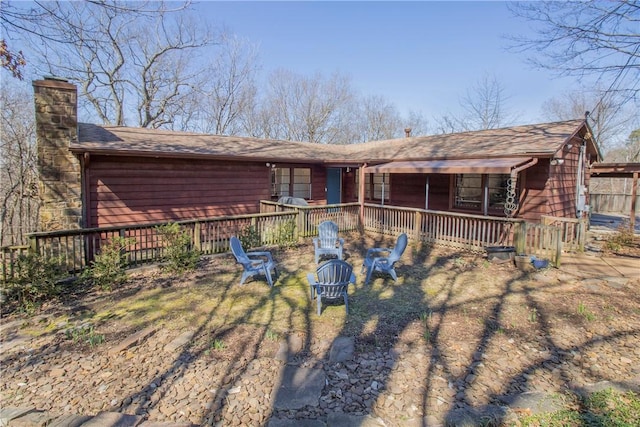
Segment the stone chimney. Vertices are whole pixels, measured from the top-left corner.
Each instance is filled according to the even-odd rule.
[[[69,150],[70,142],[77,139],[77,87],[65,80],[46,78],[43,80],[33,81],[36,119],[36,133],[39,179],[39,189],[41,200],[39,223],[39,230],[46,231],[82,228],[81,166],[79,161]]]

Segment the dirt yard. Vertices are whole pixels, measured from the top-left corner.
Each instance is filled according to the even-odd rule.
[[[461,407],[479,408],[497,404],[512,395],[527,391],[561,393],[602,381],[623,384],[640,379],[640,282],[635,280],[612,283],[598,279],[583,279],[553,268],[530,273],[521,272],[511,263],[492,263],[482,255],[450,249],[436,249],[410,244],[397,268],[399,281],[377,275],[367,287],[360,269],[366,248],[393,245],[393,240],[347,235],[346,260],[353,265],[359,281],[349,291],[350,314],[346,314],[343,304],[328,305],[318,317],[310,300],[306,274],[315,270],[312,243],[272,252],[281,272],[273,289],[259,278],[239,287],[240,269],[230,255],[216,256],[203,260],[197,271],[179,276],[166,275],[154,267],[133,272],[127,284],[112,291],[68,291],[63,299],[46,305],[33,317],[12,314],[3,318],[2,381],[0,385],[1,406],[32,405],[61,412],[79,408],[88,413],[107,409],[128,412],[132,401],[121,396],[139,393],[129,390],[126,377],[146,368],[111,369],[103,405],[85,401],[101,381],[66,383],[62,391],[48,383],[57,375],[72,375],[60,357],[66,360],[115,359],[108,351],[135,332],[151,327],[169,342],[185,331],[191,331],[188,364],[231,365],[243,370],[255,359],[272,358],[285,338],[295,336],[302,342],[296,359],[302,364],[327,360],[330,343],[340,336],[354,337],[358,356],[399,354],[393,365],[378,369],[375,381],[382,388],[371,400],[342,410],[381,415],[391,425],[401,425],[408,403],[396,410],[383,399],[384,389],[403,395],[416,415],[439,414]],[[186,413],[155,411],[143,405],[150,419],[203,423],[202,419],[221,420],[223,408],[208,404]],[[147,387],[163,370],[161,359],[157,369],[134,374]],[[54,390],[47,396],[26,391],[34,384]],[[229,375],[206,387],[214,390],[234,380]],[[137,353],[133,360],[152,360]]]

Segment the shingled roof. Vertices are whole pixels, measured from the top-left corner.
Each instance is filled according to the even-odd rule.
[[[71,152],[88,152],[94,154],[140,156],[196,158],[200,157],[225,160],[236,159],[267,161],[301,161],[313,163],[323,163],[330,152],[326,145],[280,140],[274,140],[245,137],[215,135],[154,129],[113,126],[101,126],[79,122],[78,131],[78,141],[70,144]]]
[[[576,134],[585,135],[589,130],[584,120],[568,121],[518,126],[479,131],[413,137],[346,145],[330,145],[246,137],[212,135],[153,129],[95,125],[80,123],[78,141],[71,144],[70,149],[78,153],[87,152],[97,154],[141,156],[226,159],[285,162],[326,163],[376,163],[394,161],[438,159],[454,159],[514,157],[552,157],[570,137]],[[589,151],[599,158],[599,152],[594,142],[589,138],[591,146]]]
[[[510,157],[552,157],[570,137],[580,132],[584,133],[589,130],[582,119],[569,121],[518,126],[495,129],[426,136],[421,136],[390,140],[370,142],[348,147],[351,152],[350,157],[370,162],[387,161],[446,159],[456,159]]]

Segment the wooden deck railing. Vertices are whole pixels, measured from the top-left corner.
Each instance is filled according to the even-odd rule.
[[[29,235],[30,245],[22,247],[12,247],[2,248],[1,278],[5,281],[12,277],[18,256],[29,251],[50,258],[59,259],[61,264],[73,275],[91,264],[95,254],[99,253],[101,245],[117,237],[131,238],[134,242],[126,248],[126,262],[129,267],[135,267],[145,263],[159,262],[165,254],[166,245],[160,232],[160,227],[167,223],[151,223],[141,225],[57,231],[53,232],[35,233]],[[229,216],[177,222],[185,230],[191,235],[193,248],[200,250],[205,255],[225,252],[229,251],[229,238],[233,235],[241,235],[252,226],[262,245],[283,244],[283,239],[290,238],[287,234],[293,234],[293,238],[297,238],[295,226],[298,216],[296,211],[267,214]]]
[[[6,282],[10,278],[14,277],[15,271],[15,267],[18,259],[21,255],[25,255],[29,252],[30,248],[28,245],[22,245],[20,246],[10,246],[2,247],[0,253],[1,259],[0,270],[0,275],[2,282]]]
[[[317,234],[317,225],[324,220],[331,220],[337,223],[341,231],[359,230],[395,236],[405,231],[414,241],[420,241],[430,245],[442,245],[480,252],[488,246],[514,246],[517,252],[546,258],[559,267],[563,248],[580,251],[584,246],[585,228],[584,223],[553,218],[554,222],[546,218],[547,224],[531,224],[522,220],[399,207],[365,204],[363,223],[361,225],[358,203],[331,205],[309,206],[279,205],[269,201],[262,201],[260,214],[229,216],[177,222],[192,235],[192,246],[207,255],[229,251],[229,236],[240,235],[250,230],[259,237],[261,245],[275,245],[285,243],[284,239],[306,238]],[[163,258],[166,245],[158,229],[164,223],[156,223],[131,226],[72,230],[30,234],[30,246],[2,248],[1,276],[4,282],[12,277],[18,256],[28,251],[50,258],[59,258],[70,273],[77,273],[89,265],[104,243],[115,237],[133,238],[134,242],[126,250],[128,266],[134,267],[144,263],[157,262]]]
[[[327,205],[316,205],[304,206],[280,204],[276,202],[266,201],[261,201],[260,206],[261,213],[268,212],[297,212],[298,216],[297,221],[298,237],[307,237],[317,235],[317,225],[326,220],[330,220],[336,223],[341,231],[351,231],[359,229],[359,203],[351,203]]]
[[[587,218],[566,218],[547,216],[541,216],[541,223],[545,225],[555,226],[561,228],[561,239],[565,251],[584,251],[584,246],[585,246],[588,221]]]
[[[429,210],[373,205],[365,205],[365,231],[394,235],[402,232],[406,232],[415,239],[434,245],[442,245],[476,251],[484,251],[487,246],[494,246],[511,245],[513,238],[514,225],[518,222],[506,218],[490,217]]]

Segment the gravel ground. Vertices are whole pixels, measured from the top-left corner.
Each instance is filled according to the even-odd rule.
[[[386,426],[439,425],[463,413],[489,417],[507,425],[511,417],[501,408],[521,393],[543,393],[548,396],[584,389],[604,381],[623,388],[637,389],[640,382],[640,297],[638,280],[580,279],[555,268],[525,275],[510,263],[488,263],[482,256],[443,250],[422,253],[420,248],[410,248],[415,255],[398,268],[399,282],[378,276],[369,289],[358,285],[350,297],[352,312],[345,319],[343,306],[328,307],[317,321],[311,305],[308,323],[321,322],[322,328],[295,329],[270,337],[262,325],[246,322],[226,331],[224,348],[203,344],[207,331],[195,324],[160,324],[137,332],[116,313],[96,325],[107,341],[94,346],[69,338],[70,325],[78,329],[88,320],[72,315],[80,307],[102,307],[138,295],[137,287],[110,293],[89,293],[72,306],[53,306],[33,317],[8,316],[2,319],[0,407],[33,407],[59,414],[96,414],[103,411],[137,414],[150,421],[214,425],[276,425],[275,420],[327,419],[337,413],[367,418]],[[326,379],[316,402],[291,410],[275,405],[280,377],[286,365],[321,371]],[[209,261],[195,277],[153,280],[141,288],[179,287],[180,279],[189,284],[231,268],[223,257]],[[346,361],[331,361],[331,346],[342,335],[354,340],[353,355]],[[293,251],[277,254],[288,270],[309,269],[312,254],[307,250],[291,259]],[[283,279],[271,290],[259,281],[251,282],[245,289],[261,294],[292,291]],[[365,241],[349,250],[355,254],[373,243]],[[412,301],[412,290],[420,289],[422,300]],[[351,263],[359,266],[357,254],[351,256]],[[57,320],[66,309],[69,320]]]

